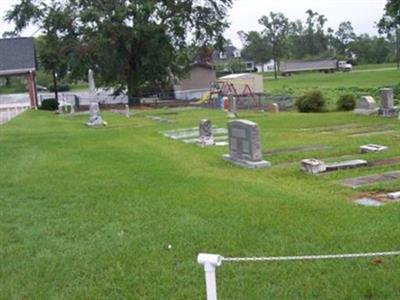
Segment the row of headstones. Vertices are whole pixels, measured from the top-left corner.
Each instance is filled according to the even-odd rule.
[[[251,168],[255,169],[268,167],[272,166],[270,162],[263,160],[258,127],[256,123],[246,120],[235,120],[228,123],[229,154],[223,156],[224,159],[237,165],[247,168]],[[329,171],[367,166],[368,162],[364,160],[354,160],[336,163],[328,164],[320,160],[312,159],[306,159],[301,162],[302,169],[306,172],[315,174]],[[198,144],[203,147],[207,146],[211,146],[215,144],[212,131],[212,125],[210,120],[203,119],[199,125],[199,135]],[[361,153],[378,152],[388,151],[388,147],[380,145],[370,144],[359,147]]]
[[[396,111],[394,107],[394,94],[393,89],[389,88],[380,89],[381,106],[378,110],[379,115],[384,116],[396,116]],[[358,114],[371,114],[377,111],[375,99],[371,96],[363,96],[359,101],[357,107],[354,112]]]
[[[228,117],[231,118],[236,118],[238,115],[238,111],[237,98],[231,94],[227,97],[228,99]],[[278,104],[276,103],[270,103],[269,105],[268,103],[267,110],[270,112],[275,113],[279,113],[280,109]]]

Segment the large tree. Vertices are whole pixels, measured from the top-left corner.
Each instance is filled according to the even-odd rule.
[[[69,63],[69,59],[74,49],[77,45],[77,37],[73,30],[71,18],[68,13],[68,9],[60,3],[52,2],[50,6],[43,2],[38,4],[30,0],[24,0],[19,4],[15,5],[12,9],[7,12],[5,20],[15,22],[15,29],[7,34],[9,36],[16,36],[26,27],[32,22],[40,26],[42,33],[40,37],[36,39],[36,48],[39,54],[39,66],[44,69],[52,75],[55,94],[55,97],[58,101],[57,78],[61,79],[67,74]]]
[[[75,55],[85,62],[89,62],[97,75],[100,82],[106,86],[115,87],[119,90],[126,89],[131,100],[142,95],[144,91],[167,89],[175,78],[181,76],[189,62],[189,50],[194,46],[203,47],[221,44],[223,40],[222,33],[227,26],[226,19],[227,10],[231,7],[233,0],[83,0],[64,1],[60,0],[52,0],[50,6],[62,8],[65,17],[70,18],[70,31],[78,36],[80,44],[79,49],[74,50]],[[42,29],[48,20],[48,14],[43,13],[42,7],[47,7],[46,0],[21,0],[9,13],[9,20],[14,21],[18,28],[23,28],[31,22],[35,23]]]
[[[397,67],[400,70],[400,0],[388,0],[385,9],[385,13],[381,20],[379,21],[378,25],[380,33],[387,33],[390,38],[393,34],[395,35],[396,45]]]
[[[238,33],[244,45],[242,52],[242,56],[246,59],[253,60],[256,64],[260,64],[262,66],[262,70],[264,73],[264,64],[271,60],[272,56],[272,49],[268,39],[260,33],[255,31],[251,31],[247,33],[242,31]]]
[[[280,60],[283,56],[283,47],[285,39],[289,30],[289,22],[288,18],[283,15],[285,14],[271,12],[269,17],[264,15],[259,21],[260,24],[264,26],[263,32],[266,37],[269,41],[272,47],[272,54],[274,61],[274,69],[275,79],[277,79],[277,76]]]

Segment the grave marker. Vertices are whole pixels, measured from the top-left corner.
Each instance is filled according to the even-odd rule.
[[[99,104],[97,103],[91,103],[90,105],[90,109],[89,111],[90,117],[87,123],[86,122],[87,126],[92,127],[96,127],[103,126],[104,124],[104,122],[100,114]]]
[[[229,161],[237,165],[247,168],[253,168],[253,169],[269,167],[272,165],[268,162],[262,159],[262,154],[259,136],[259,130],[256,123],[246,120],[236,120],[228,122],[229,146],[230,154],[225,155],[223,156],[224,160]]]
[[[380,90],[381,104],[381,106],[379,110],[379,115],[384,116],[394,116],[396,112],[395,113],[394,104],[394,96],[393,89],[389,88],[385,88]]]
[[[379,152],[387,151],[388,149],[388,147],[380,145],[372,144],[367,144],[369,145],[364,145],[360,147],[361,154],[362,153]]]
[[[357,104],[357,106],[355,110],[354,109],[354,113],[359,114],[365,115],[369,115],[375,113],[376,109],[376,103],[375,99],[371,96],[364,96],[362,97],[361,97]]]
[[[203,147],[210,146],[214,145],[215,144],[213,135],[212,130],[212,124],[210,120],[204,119],[200,121],[199,126],[199,132],[198,145]]]
[[[276,103],[271,103],[267,105],[267,111],[273,113],[279,113],[280,109],[278,104]]]
[[[231,118],[236,118],[237,116],[237,99],[234,95],[230,94],[228,100],[229,98],[229,104],[228,117]]]

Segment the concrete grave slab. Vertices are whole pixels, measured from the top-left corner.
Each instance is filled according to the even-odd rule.
[[[371,198],[362,198],[354,201],[355,203],[363,206],[374,207],[379,207],[384,205],[385,204],[375,199]]]
[[[162,133],[164,136],[174,140],[181,141],[187,144],[195,144],[199,142],[200,136],[200,128],[195,127],[193,128],[187,128],[170,131],[167,131]],[[227,133],[228,135],[228,130],[224,128],[220,128],[212,127],[213,141],[213,146],[226,146],[228,138]]]
[[[339,170],[346,169],[351,169],[355,168],[364,167],[368,165],[368,162],[364,160],[351,160],[342,162],[327,164],[326,167],[326,172]]]
[[[394,172],[389,172],[381,174],[367,176],[352,178],[346,179],[341,181],[341,185],[352,188],[356,188],[371,184],[384,182],[398,180],[396,179],[400,179],[400,171],[392,171]]]
[[[286,148],[282,148],[272,149],[264,152],[262,153],[268,155],[280,153],[301,152],[316,151],[321,150],[325,150],[331,147],[327,146],[328,145],[308,145],[310,146],[305,146]]]
[[[147,116],[148,120],[149,119],[163,123],[167,123],[171,124],[176,123],[176,120],[169,119],[163,118],[159,116]]]

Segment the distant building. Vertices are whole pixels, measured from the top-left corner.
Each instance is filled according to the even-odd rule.
[[[219,78],[219,82],[225,82],[229,84],[233,85],[236,91],[239,95],[245,94],[250,92],[256,94],[260,94],[264,93],[264,83],[262,74],[250,73],[243,73],[241,74],[232,74]]]
[[[251,60],[247,60],[243,59],[241,51],[236,48],[237,47],[231,46],[226,46],[223,51],[214,51],[212,55],[212,59],[214,63],[221,63],[225,64],[225,67],[224,72],[228,73],[232,73],[228,66],[228,62],[233,59],[241,59],[243,62],[245,66],[245,71],[248,72],[254,72],[255,70],[255,62]]]
[[[206,92],[210,91],[211,84],[216,81],[216,72],[213,68],[211,64],[205,63],[195,63],[190,66],[190,70],[186,77],[180,80],[179,84],[176,84],[174,88],[175,98],[179,100],[189,100],[200,99]]]
[[[36,65],[36,58],[33,38],[10,38],[8,39],[0,39],[0,76],[26,76],[28,87],[30,102],[32,107],[37,107],[37,95],[35,79]]]

